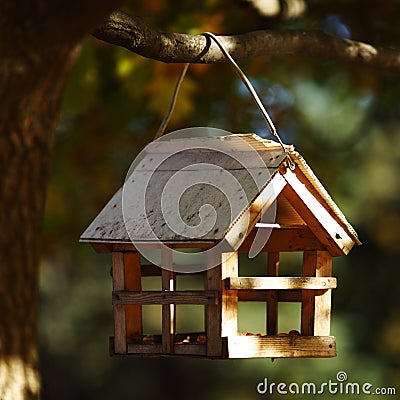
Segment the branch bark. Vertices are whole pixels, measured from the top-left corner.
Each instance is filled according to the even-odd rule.
[[[283,54],[302,54],[314,57],[320,57],[361,64],[377,68],[400,72],[400,52],[392,49],[380,47],[357,41],[337,38],[318,31],[301,31],[297,30],[279,31],[262,30],[238,35],[226,36],[219,36],[220,40],[234,58],[239,60],[253,57]],[[150,26],[140,17],[130,16],[120,11],[114,11],[104,25],[97,28],[92,33],[96,38],[125,48],[144,57],[168,63],[213,63],[225,61],[224,57],[216,44],[209,39],[202,35],[193,35],[160,31]]]

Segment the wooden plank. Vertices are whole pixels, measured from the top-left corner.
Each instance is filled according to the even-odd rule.
[[[271,234],[262,250],[264,252],[286,252],[310,250],[325,250],[326,248],[311,231],[308,227],[304,226],[305,227],[287,228],[289,227],[281,228],[273,228]],[[252,232],[247,237],[239,249],[240,252],[248,252],[254,239],[257,230],[266,228],[254,228]]]
[[[327,336],[330,334],[331,305],[331,298],[332,290],[328,290],[320,296],[315,298],[315,314],[314,331],[314,335]],[[326,252],[318,252],[318,256],[316,268],[316,277],[331,276],[332,274],[332,259],[330,253]]]
[[[336,341],[334,337],[330,336],[289,336],[285,337],[275,336],[260,337],[256,336],[237,336],[228,339],[229,358],[258,358],[262,357],[271,358],[324,358],[336,356]]]
[[[128,344],[128,354],[162,354],[162,345],[160,344]]]
[[[214,357],[221,356],[222,352],[222,333],[221,329],[222,313],[222,309],[220,305],[205,305],[205,318],[207,342],[207,356]],[[214,290],[221,293],[222,289],[222,285],[221,264],[211,269],[208,269],[205,273],[205,290]]]
[[[134,291],[141,291],[141,276],[140,253],[136,252],[125,252],[124,257],[125,290]],[[136,343],[140,337],[141,338],[143,333],[142,324],[142,309],[141,305],[125,305],[126,319],[126,327],[127,343]]]
[[[324,244],[331,255],[336,256],[346,255],[354,245],[354,241],[337,221],[332,216],[297,177],[296,174],[288,169],[283,175],[285,179],[289,184],[284,187],[282,192],[306,223],[322,244]]]
[[[162,347],[163,353],[169,354],[173,353],[174,349],[175,320],[175,305],[170,303],[162,305]],[[175,290],[175,279],[174,274],[171,270],[173,263],[172,249],[162,246],[161,255],[162,266],[167,269],[162,269],[162,289],[166,292],[170,291],[171,292]]]
[[[245,290],[238,290],[238,301],[248,301],[263,302],[267,297],[268,290],[253,290],[247,289],[249,290],[243,289]],[[297,289],[295,290],[277,290],[278,296],[278,302],[301,302],[302,296],[301,289]],[[319,291],[313,291],[318,294]]]
[[[250,290],[266,289],[273,290],[278,289],[282,290],[301,289],[329,289],[336,288],[336,278],[330,277],[230,277],[226,279],[225,285],[228,289],[252,289]]]
[[[194,248],[207,249],[213,247],[217,241],[164,241],[163,243],[167,245],[171,248]],[[112,251],[138,251],[134,244],[130,242],[122,242],[118,243],[112,243]],[[150,250],[153,249],[160,249],[160,242],[140,242],[142,243],[137,243],[137,247]]]
[[[114,350],[116,354],[126,354],[127,350],[126,331],[125,306],[121,305],[114,305]],[[125,290],[124,262],[124,254],[119,252],[112,252],[112,266],[113,286],[114,290]]]
[[[302,290],[301,320],[301,334],[305,336],[310,336],[314,334],[314,327],[315,305],[315,298],[314,291],[305,289],[306,290]],[[316,268],[318,253],[317,251],[304,251],[303,256],[302,275],[305,277],[314,277],[316,273]]]
[[[222,284],[221,301],[222,314],[221,317],[221,337],[228,337],[232,335],[236,335],[238,330],[238,297],[237,290],[230,290],[223,285]],[[222,280],[229,276],[238,276],[238,252],[233,252],[231,253],[222,253]]]
[[[140,304],[144,305],[159,304],[167,305],[174,304],[218,304],[218,291],[205,291],[201,290],[185,291],[168,291],[117,291],[113,292],[113,304],[122,304],[127,305]]]
[[[313,182],[311,182],[309,177],[305,176],[308,175],[313,174],[311,170],[308,166],[303,165],[295,171],[297,177],[317,199],[321,199],[321,202],[333,218],[335,218],[338,222],[350,235],[357,245],[362,245],[356,233],[351,225],[347,222],[346,218],[343,214],[339,208],[333,201],[316,177],[312,177]],[[318,190],[316,186],[320,186]],[[321,193],[321,191],[326,193]]]
[[[278,332],[278,290],[268,290],[266,294],[267,306],[267,327],[266,327],[268,335],[276,335]],[[268,276],[274,277],[278,277],[279,273],[279,252],[268,252],[267,268],[267,272]]]
[[[178,355],[204,355],[204,357],[207,353],[207,348],[206,344],[175,344],[174,353]]]

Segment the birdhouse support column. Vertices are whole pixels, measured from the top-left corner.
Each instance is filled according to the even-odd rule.
[[[331,289],[321,290],[316,290],[302,289],[302,296],[301,323],[301,334],[304,336],[330,336],[331,296]],[[330,277],[332,274],[332,258],[328,251],[305,251],[303,254],[303,277]]]
[[[226,289],[224,279],[228,277],[238,277],[238,252],[222,253],[220,265],[206,271],[205,290],[215,290],[220,293],[219,300],[219,304],[211,304],[206,306],[206,314],[205,319],[206,323],[207,343],[207,356],[214,357],[220,357],[224,355],[224,338],[237,336],[238,327],[238,295],[237,290],[230,290]]]
[[[114,304],[114,318],[115,324],[114,331],[114,351],[118,354],[126,354],[128,344],[136,342],[142,338],[142,305],[130,305]],[[137,252],[112,252],[112,259],[113,291],[141,291],[141,277],[140,254]]]

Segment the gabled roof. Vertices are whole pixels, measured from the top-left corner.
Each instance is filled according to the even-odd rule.
[[[224,239],[233,247],[247,236],[264,213],[278,201],[278,218],[286,224],[304,222],[333,255],[346,254],[354,244],[360,244],[356,233],[300,154],[291,146],[286,146],[286,150],[296,165],[294,172],[287,168],[287,157],[278,143],[263,139],[253,134],[242,134],[216,137],[199,137],[158,141],[150,143],[141,154],[140,159],[129,173],[124,187],[117,192],[81,236],[80,241],[92,243],[131,243],[132,239],[138,242],[151,242],[157,239],[165,243],[188,242],[208,242],[216,243]],[[183,222],[176,228],[168,217],[175,218],[178,212]],[[203,231],[193,227],[198,226],[212,227]],[[206,203],[212,207],[200,209]]]

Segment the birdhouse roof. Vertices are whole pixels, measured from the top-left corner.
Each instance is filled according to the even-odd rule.
[[[292,146],[285,146],[286,153],[278,143],[261,138],[253,133],[227,136],[181,138],[158,140],[146,146],[128,173],[124,186],[119,189],[81,236],[80,241],[92,243],[124,243],[161,241],[165,243],[189,242],[195,244],[199,242],[215,243],[226,240],[234,247],[246,237],[254,227],[261,226],[261,217],[273,209],[271,227],[306,225],[334,256],[347,254],[354,244],[360,244],[356,233],[303,158]],[[295,165],[294,171],[288,168],[288,155]]]

